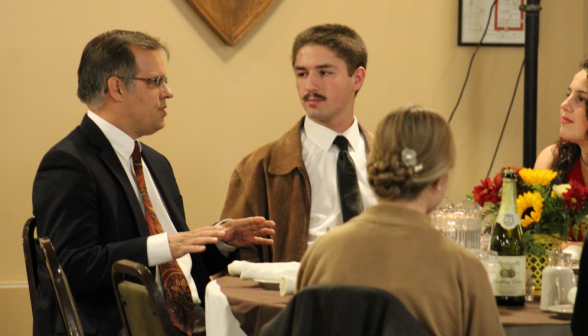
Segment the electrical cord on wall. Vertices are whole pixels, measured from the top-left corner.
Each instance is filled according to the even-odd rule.
[[[481,46],[488,29],[491,19],[493,10],[497,0],[494,0],[490,8],[490,11],[487,23],[483,34],[471,58],[468,69],[466,77],[462,88],[457,102],[448,120],[448,123],[450,123],[459,105],[467,83],[468,81],[473,62],[474,59],[477,53]]]
[[[489,177],[491,171],[498,151],[509,117],[513,104],[516,94],[521,76],[522,73],[524,68],[525,63],[525,59],[523,59],[516,83],[510,104],[504,123],[502,129],[494,154],[487,174],[486,177]]]

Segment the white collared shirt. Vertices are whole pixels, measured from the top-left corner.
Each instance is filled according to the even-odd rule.
[[[360,132],[357,120],[354,116],[354,122],[347,130],[340,134],[305,117],[304,126],[301,131],[302,157],[309,176],[311,188],[311,204],[308,246],[329,230],[343,223],[340,201],[338,191],[336,166],[339,150],[333,143],[337,135],[344,135],[349,142],[349,153],[355,164],[364,208],[377,204],[377,200],[368,183],[366,164],[366,144]]]
[[[173,260],[170,249],[167,234],[170,233],[178,233],[171,220],[150,173],[147,164],[142,160],[143,170],[147,191],[159,221],[162,227],[165,232],[157,235],[152,235],[147,238],[147,253],[149,266],[155,266]],[[132,164],[131,155],[134,149],[135,140],[118,128],[91,111],[88,111],[88,117],[93,120],[102,131],[114,149],[129,179],[144,213],[144,205],[140,191],[136,181]],[[191,274],[192,261],[190,255],[186,253],[183,257],[176,259],[180,267],[185,275],[190,287],[195,305],[201,302],[199,298],[196,286]],[[156,281],[161,288],[161,279],[159,267],[156,267]]]

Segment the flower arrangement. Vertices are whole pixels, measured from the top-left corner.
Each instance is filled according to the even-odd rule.
[[[516,201],[527,249],[527,253],[539,256],[545,255],[545,244],[555,244],[566,241],[570,238],[570,234],[577,238],[581,229],[583,235],[586,235],[586,227],[575,225],[575,223],[583,223],[588,213],[588,188],[574,181],[569,184],[555,184],[557,173],[546,169],[533,169],[513,167],[504,167],[501,172],[507,169],[515,169],[517,177],[517,191],[518,197]],[[475,187],[472,192],[474,200],[484,208],[483,216],[494,222],[500,206],[502,186],[502,176],[499,172],[493,179],[487,178],[481,180],[481,184]]]

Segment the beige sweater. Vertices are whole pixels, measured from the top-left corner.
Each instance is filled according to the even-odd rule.
[[[391,204],[381,204],[369,208],[363,213],[346,224],[331,231],[320,238],[309,248],[302,261],[297,284],[298,289],[311,285],[332,283],[362,285],[384,289],[394,294],[423,325],[430,335],[456,336],[460,335],[491,336],[504,335],[491,287],[484,267],[470,251],[444,237],[431,226],[428,215]]]

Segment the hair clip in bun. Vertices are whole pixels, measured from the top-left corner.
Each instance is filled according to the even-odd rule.
[[[402,159],[402,160],[407,167],[411,167],[416,165],[417,163],[417,156],[415,151],[411,149],[407,148],[406,148],[401,151]]]
[[[412,167],[414,172],[417,173],[423,169],[423,165],[418,163],[417,159],[417,155],[415,151],[414,150],[409,148],[406,148],[402,150],[401,154],[402,160],[405,165],[410,168]]]

